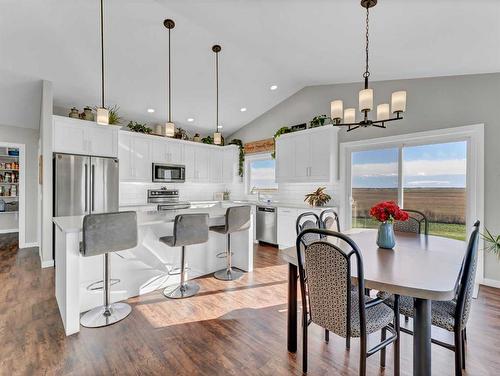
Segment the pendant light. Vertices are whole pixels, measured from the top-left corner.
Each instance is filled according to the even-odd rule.
[[[372,126],[382,128],[386,128],[385,123],[403,119],[402,114],[406,109],[406,91],[397,91],[392,93],[391,102],[391,106],[387,103],[377,105],[377,114],[375,120],[369,119],[368,113],[373,110],[373,89],[369,88],[369,10],[377,4],[377,0],[361,0],[361,6],[366,9],[365,55],[365,72],[363,73],[364,83],[364,89],[359,92],[358,101],[358,109],[363,115],[363,120],[356,122],[356,108],[349,108],[343,109],[343,100],[335,100],[331,102],[331,117],[333,126],[347,126],[349,131],[362,127],[367,127]],[[392,112],[395,116],[391,118],[391,108],[392,106]]]
[[[100,0],[100,20],[101,42],[101,107],[97,107],[97,124],[104,125],[109,125],[109,111],[105,107],[105,94],[104,57],[104,25],[103,4],[103,0]]]
[[[222,143],[222,135],[220,131],[221,127],[219,125],[219,60],[218,55],[221,50],[221,46],[219,45],[214,45],[211,50],[215,53],[216,71],[216,130],[214,134],[214,144],[219,145],[223,144]]]
[[[175,26],[175,22],[170,19],[164,19],[164,25],[168,30],[168,122],[164,126],[163,132],[162,132],[164,136],[170,137],[174,137],[175,133],[175,125],[172,121],[171,101],[172,97],[171,92],[171,31]]]

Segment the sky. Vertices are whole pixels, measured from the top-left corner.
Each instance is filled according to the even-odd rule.
[[[275,159],[269,159],[267,160],[258,160],[250,162],[250,179],[251,177],[250,187],[254,186],[260,188],[271,189],[275,189],[279,186],[275,182]]]
[[[403,186],[409,188],[429,187],[436,188],[440,187],[447,188],[464,188],[466,183],[466,161],[467,145],[466,141],[448,143],[406,147],[403,148]],[[376,150],[356,152],[352,154],[352,188],[396,188],[398,184],[398,148]]]

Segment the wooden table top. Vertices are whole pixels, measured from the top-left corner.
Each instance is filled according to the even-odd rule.
[[[450,300],[454,298],[462,262],[467,246],[466,242],[441,237],[420,235],[408,233],[396,233],[396,247],[392,250],[379,248],[376,244],[377,230],[367,229],[353,229],[345,233],[357,244],[362,254],[364,267],[365,287],[395,294],[411,296],[416,298],[436,300]],[[282,259],[297,266],[297,256],[295,246],[281,251]],[[348,246],[343,242],[336,239],[328,240],[348,251]],[[353,280],[357,277],[355,257],[351,257]]]

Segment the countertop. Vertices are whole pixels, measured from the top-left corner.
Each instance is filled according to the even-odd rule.
[[[137,218],[138,226],[145,226],[163,223],[169,223],[174,222],[175,216],[179,214],[206,213],[208,214],[210,219],[224,218],[228,206],[225,205],[224,207],[220,206],[184,209],[172,211],[149,211],[137,212]],[[74,216],[54,217],[53,221],[60,230],[67,233],[75,232],[79,232],[82,230],[82,226],[84,215]]]
[[[321,210],[329,208],[336,208],[336,205],[329,205],[322,207],[312,207],[305,203],[293,203],[276,201],[274,202],[262,202],[250,200],[229,200],[225,201],[205,200],[198,200],[200,201],[190,200],[190,204],[196,208],[209,207],[213,207],[219,205],[223,207],[242,205],[251,205],[273,207],[279,208],[280,207],[286,208],[305,209],[319,209]],[[139,203],[137,204],[128,204],[120,205],[120,208],[135,207],[144,207],[155,206],[158,204],[146,203]]]

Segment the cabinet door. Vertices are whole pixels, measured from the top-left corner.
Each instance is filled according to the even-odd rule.
[[[132,136],[121,133],[120,132],[118,140],[118,147],[119,169],[119,173],[120,181],[133,181],[134,178],[133,173],[133,156],[132,149],[133,145],[133,141]]]
[[[87,154],[88,145],[87,141],[86,128],[84,125],[67,123],[55,119],[53,130],[53,148],[54,152],[59,152],[75,154]]]
[[[293,137],[289,137],[282,139],[278,139],[276,143],[276,148],[277,182],[289,182],[294,180],[295,170],[295,153],[294,149],[295,141]]]
[[[95,156],[116,157],[117,155],[116,145],[117,139],[118,130],[108,126],[97,126],[95,127],[88,127],[86,131],[89,149],[88,153]]]
[[[332,152],[330,132],[323,133],[322,132],[311,136],[310,163],[310,175],[309,173],[310,180],[326,182],[331,181],[331,154]]]
[[[186,181],[191,181],[191,182],[196,180],[195,160],[196,146],[194,145],[185,145],[184,148],[184,155],[185,173]]]
[[[168,156],[167,145],[165,141],[161,140],[156,140],[152,142],[151,147],[151,154],[152,162],[157,163],[167,163],[168,161]]]
[[[166,150],[168,157],[168,162],[174,164],[182,164],[183,162],[183,157],[182,152],[183,148],[183,144],[179,142],[173,141],[168,141],[166,144]]]
[[[210,149],[210,183],[223,183],[223,164],[224,150]]]
[[[195,153],[195,163],[196,177],[196,181],[201,182],[209,182],[210,166],[210,154],[211,148],[201,146],[196,148]]]
[[[234,178],[236,174],[237,163],[238,163],[236,151],[231,149],[227,150],[224,150],[223,155],[223,183],[232,183]]]
[[[134,137],[133,144],[133,169],[134,177],[136,181],[152,181],[152,165],[150,153],[151,151],[151,144],[149,140],[142,138]]]
[[[296,230],[295,228],[297,215],[296,214],[296,210],[294,214],[279,213],[281,208],[279,208],[278,213],[278,228],[277,232],[279,248],[283,248],[290,247],[295,245],[296,235]]]
[[[293,136],[294,142],[295,168],[294,179],[301,182],[308,180],[310,163],[311,143],[311,137],[308,135],[299,135]]]

